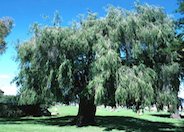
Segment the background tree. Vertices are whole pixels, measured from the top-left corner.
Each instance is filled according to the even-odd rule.
[[[184,75],[184,40],[183,42],[184,36],[184,16],[183,18],[184,10],[184,1],[182,0],[178,0],[178,4],[179,6],[177,12],[180,13],[181,17],[178,19],[177,24],[177,34],[180,41],[180,43],[177,48],[179,55],[179,62],[181,65],[182,70],[181,74],[182,72],[181,76],[183,79]]]
[[[13,22],[12,21],[10,18],[3,18],[1,19],[0,20],[0,54],[1,54],[5,51],[6,47],[6,43],[4,39],[5,39],[5,38],[9,33],[11,31]]]
[[[173,20],[166,15],[163,9],[148,5],[135,4],[135,11],[130,11],[124,10],[110,6],[107,11],[107,15],[99,19],[95,13],[89,12],[87,17],[81,18],[79,22],[75,22],[71,27],[52,26],[42,27],[36,26],[35,34],[29,41],[19,45],[17,49],[18,55],[18,59],[20,63],[20,72],[15,80],[20,86],[20,101],[24,104],[34,103],[37,104],[55,101],[61,101],[66,103],[77,100],[79,103],[79,108],[76,123],[79,125],[85,125],[94,123],[94,119],[96,111],[96,105],[103,104],[113,106],[119,105],[128,106],[133,106],[138,110],[154,103],[161,105],[171,105],[176,106],[178,87],[179,89],[179,64],[175,61],[177,58],[177,52],[172,48],[178,43],[175,33],[175,26]]]

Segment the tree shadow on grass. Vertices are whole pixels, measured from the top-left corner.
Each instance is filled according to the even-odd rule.
[[[170,118],[171,114],[152,114],[152,116],[160,117],[165,118]],[[182,115],[180,115],[181,119],[184,119],[184,116]]]
[[[110,131],[114,129],[119,130],[125,130],[127,132],[135,131],[139,132],[151,132],[168,131],[183,131],[184,129],[184,127],[177,127],[172,124],[168,123],[157,122],[153,122],[141,119],[134,118],[130,117],[114,116],[102,117],[96,117],[98,118],[98,122],[99,126],[104,127],[105,127],[105,131]]]
[[[97,121],[96,127],[100,127],[104,128],[104,131],[110,131],[114,129],[119,130],[123,130],[127,132],[135,131],[138,132],[148,132],[175,131],[179,131],[183,132],[184,128],[184,123],[183,121],[183,126],[179,127],[174,126],[173,124],[167,123],[157,122],[153,122],[141,119],[133,118],[134,117],[116,116],[96,116],[96,123]],[[52,125],[56,125],[61,127],[64,126],[68,126],[66,125],[72,126],[76,124],[71,124],[71,120],[76,117],[74,116],[66,116],[64,117],[52,117],[48,118],[28,119],[16,118],[18,119],[2,119],[0,120],[0,124],[19,124],[23,123],[32,124],[37,124]]]
[[[0,125],[3,124],[38,124],[53,125],[63,126],[70,125],[75,125],[70,123],[72,119],[74,119],[75,116],[69,116],[59,117],[55,117],[51,116],[53,117],[40,118],[42,117],[38,118],[31,118],[29,117],[25,118],[27,117],[21,118],[0,118]]]

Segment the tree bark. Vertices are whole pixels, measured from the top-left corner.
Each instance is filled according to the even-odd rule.
[[[89,100],[85,97],[81,97],[80,100],[79,106],[78,113],[76,120],[76,125],[80,127],[82,126],[93,125],[95,124],[95,120],[96,106],[94,104],[94,100]]]

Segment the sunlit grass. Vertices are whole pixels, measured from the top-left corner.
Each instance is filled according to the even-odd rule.
[[[70,120],[73,119],[77,112],[78,107],[76,106],[63,106],[57,105],[59,106],[51,107],[49,110],[54,113],[58,113],[58,115],[50,117],[26,117],[14,119],[10,119],[0,118],[0,132],[89,132],[112,131],[146,131],[180,131],[184,130],[184,119],[172,119],[168,117],[166,112],[156,113],[158,112],[146,112],[142,115],[141,116],[135,113],[131,110],[124,109],[120,108],[116,110],[113,110],[109,108],[98,107],[96,115],[97,126],[90,126],[79,128],[74,125],[69,125]],[[162,117],[162,115],[165,116],[166,114],[166,117]]]

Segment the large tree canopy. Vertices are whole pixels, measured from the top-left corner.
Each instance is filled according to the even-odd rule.
[[[56,101],[62,101],[66,103],[79,100],[79,109],[78,116],[80,120],[78,123],[88,123],[94,119],[95,111],[95,105],[102,104],[113,106],[119,105],[128,106],[135,106],[137,110],[146,106],[149,106],[154,103],[159,106],[168,105],[176,106],[177,102],[177,94],[179,86],[179,79],[180,66],[177,62],[177,53],[173,47],[177,46],[178,41],[175,35],[175,26],[173,20],[166,15],[163,9],[148,5],[144,5],[136,4],[134,11],[128,11],[123,9],[110,6],[107,11],[106,16],[99,18],[95,13],[89,12],[87,16],[83,18],[78,22],[74,22],[72,26],[68,27],[54,26],[47,26],[41,27],[36,25],[34,29],[35,33],[30,40],[18,46],[17,50],[18,54],[18,59],[20,63],[20,72],[16,79],[17,84],[20,86],[20,103],[24,104],[41,103]]]
[[[12,20],[8,18],[3,18],[1,19],[0,20],[0,54],[1,54],[5,51],[6,47],[6,43],[4,39],[5,39],[5,38],[9,33],[11,31],[12,25]]]

